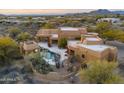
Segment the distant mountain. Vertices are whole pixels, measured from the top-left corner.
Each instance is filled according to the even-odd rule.
[[[124,11],[113,11],[114,14],[119,14],[124,15]]]
[[[105,9],[97,9],[99,10],[91,11],[90,14],[119,14],[124,15],[124,11],[122,10],[123,11],[115,10],[117,11],[112,11]]]
[[[106,9],[97,9],[99,10],[91,11],[90,14],[113,14],[113,12]]]
[[[6,16],[4,14],[0,14],[0,16]]]

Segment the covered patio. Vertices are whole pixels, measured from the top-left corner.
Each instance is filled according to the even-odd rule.
[[[47,43],[50,48],[52,44],[52,41],[58,41],[58,29],[41,29],[37,32],[36,37],[37,41],[46,40],[47,40]]]

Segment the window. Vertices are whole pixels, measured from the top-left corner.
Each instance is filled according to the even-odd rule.
[[[74,51],[72,49],[70,52],[71,55],[74,55]]]
[[[85,58],[85,56],[86,55],[82,54],[82,58]]]

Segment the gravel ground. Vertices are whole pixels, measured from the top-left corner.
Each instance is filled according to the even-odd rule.
[[[18,61],[18,63],[16,62],[17,63],[10,66],[7,66],[0,68],[0,84],[67,84],[71,83],[70,79],[69,78],[62,80],[55,80],[47,79],[42,76],[45,76],[41,74],[33,71],[31,66],[30,66],[29,62]],[[56,69],[59,74],[63,75],[68,74],[64,72],[67,72],[66,69],[62,68],[58,70]],[[77,76],[76,78],[75,76],[76,80],[74,83],[78,83]]]

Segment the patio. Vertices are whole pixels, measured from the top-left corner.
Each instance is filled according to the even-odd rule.
[[[52,47],[48,47],[47,41],[46,43],[44,42],[39,42],[38,44],[41,48],[48,49],[50,51],[60,55],[60,62],[62,62],[67,59],[66,53],[67,49],[62,49],[58,48],[58,46],[54,44],[52,44]]]

